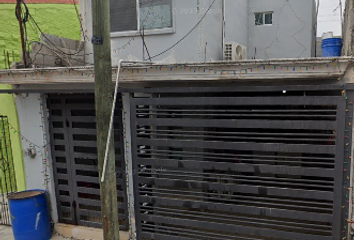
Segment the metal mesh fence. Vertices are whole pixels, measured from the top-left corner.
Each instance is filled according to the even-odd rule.
[[[11,144],[10,134],[9,127],[8,118],[4,116],[0,116],[0,225],[11,225],[9,209],[7,198],[7,195],[17,190],[13,158]]]

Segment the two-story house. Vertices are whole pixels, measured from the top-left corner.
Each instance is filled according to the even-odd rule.
[[[315,57],[315,44],[316,24],[315,2],[306,0],[197,0],[138,0],[134,1],[118,0],[111,0],[111,20],[112,54],[113,65],[117,64],[119,59],[142,60],[148,60],[150,55],[151,61],[179,62],[223,60],[224,43],[235,42],[247,47],[247,59],[291,58]],[[91,0],[80,0],[80,9],[83,17],[84,27],[90,38],[92,35],[92,23]],[[86,53],[92,53],[92,44],[87,44]],[[91,54],[89,62],[94,62]]]

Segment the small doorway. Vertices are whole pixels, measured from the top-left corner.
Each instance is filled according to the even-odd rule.
[[[102,227],[100,191],[96,140],[97,136],[94,98],[94,94],[76,94],[74,95],[48,95],[48,105],[50,120],[50,127],[52,146],[52,152],[59,222],[98,228]],[[120,108],[118,105],[114,125],[115,128],[114,133],[116,156],[117,188],[117,199],[119,207],[119,217],[121,228],[125,229],[127,225],[127,211],[125,187],[125,170],[122,137],[122,121]]]

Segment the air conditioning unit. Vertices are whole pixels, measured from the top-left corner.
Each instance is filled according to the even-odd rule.
[[[244,46],[235,42],[228,42],[230,43],[225,43],[224,50],[224,60],[227,61],[239,61],[247,59],[247,48]]]

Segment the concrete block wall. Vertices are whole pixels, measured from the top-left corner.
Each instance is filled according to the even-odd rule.
[[[85,66],[85,42],[69,39],[47,34],[41,37],[42,41],[40,42],[32,42],[32,52],[30,55],[31,66],[35,67],[56,67],[79,66]]]

